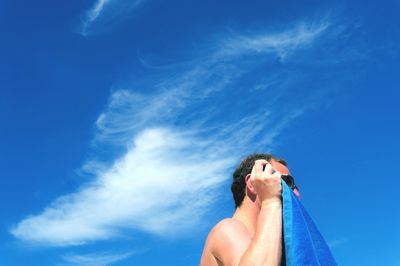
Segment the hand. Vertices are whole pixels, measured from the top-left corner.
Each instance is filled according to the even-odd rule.
[[[265,160],[256,160],[251,173],[250,180],[253,187],[255,191],[259,198],[261,204],[273,202],[277,202],[281,203],[281,193],[282,189],[281,184],[281,174],[273,169],[271,164]]]

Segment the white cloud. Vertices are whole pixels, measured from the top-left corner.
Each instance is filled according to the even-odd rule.
[[[12,234],[18,239],[52,245],[73,245],[101,239],[108,239],[120,236],[127,228],[134,236],[134,229],[158,235],[181,234],[198,227],[200,220],[218,195],[218,188],[230,175],[228,170],[239,157],[250,150],[266,150],[289,123],[303,113],[308,105],[306,98],[311,92],[302,91],[293,103],[284,99],[288,92],[293,93],[297,85],[291,73],[273,71],[266,66],[274,57],[282,61],[311,44],[328,28],[326,23],[308,25],[304,24],[280,33],[259,35],[251,37],[236,36],[222,42],[217,49],[187,64],[184,70],[166,74],[164,78],[149,81],[150,86],[147,94],[134,92],[132,83],[125,86],[132,89],[114,89],[106,109],[96,121],[98,132],[95,140],[97,145],[110,144],[124,148],[124,153],[112,162],[103,163],[93,160],[83,167],[94,174],[93,182],[83,185],[79,191],[59,198],[39,214],[25,218],[11,230]],[[265,69],[261,77],[255,74],[260,68]],[[252,75],[251,85],[245,75]],[[277,84],[266,87],[262,84]],[[104,4],[98,8],[101,13]]]
[[[90,254],[80,255],[76,254],[64,256],[64,260],[69,263],[66,265],[71,266],[75,265],[84,266],[101,266],[110,265],[125,259],[133,255],[135,253],[133,252],[128,252],[126,253],[117,254],[101,253]]]
[[[126,142],[137,130],[149,125],[156,125],[173,122],[182,117],[187,117],[190,106],[198,106],[196,113],[202,113],[208,122],[210,114],[220,109],[219,101],[224,101],[232,95],[229,91],[235,90],[244,94],[242,99],[234,99],[239,101],[247,98],[248,91],[265,89],[267,84],[273,84],[274,89],[269,85],[265,108],[257,107],[251,115],[262,116],[270,110],[273,104],[294,85],[289,83],[295,74],[276,72],[266,69],[266,75],[261,78],[254,78],[259,82],[252,85],[247,83],[245,89],[234,84],[244,75],[250,73],[272,59],[270,55],[277,57],[282,61],[297,50],[304,49],[319,37],[328,27],[329,23],[325,21],[319,23],[301,23],[293,28],[279,33],[269,34],[257,34],[253,36],[243,36],[238,34],[223,38],[215,50],[197,59],[192,59],[177,76],[176,72],[160,80],[153,80],[149,91],[153,91],[157,93],[148,95],[138,94],[126,89],[118,89],[112,94],[107,111],[100,116],[97,121],[98,132],[97,137],[98,141]],[[213,97],[218,103],[213,105],[208,102],[204,109],[204,101]],[[199,124],[205,123],[198,116],[191,119]],[[133,87],[130,83],[127,87]],[[294,110],[295,114],[299,110]]]
[[[81,34],[85,36],[90,34],[92,25],[98,20],[100,20],[102,16],[107,16],[106,22],[110,23],[114,20],[122,19],[126,14],[130,14],[130,12],[139,6],[145,0],[96,0],[92,8],[87,11],[82,23]]]
[[[226,47],[221,50],[222,56],[242,54],[243,53],[264,53],[273,52],[277,53],[281,61],[284,61],[287,56],[291,53],[310,44],[325,31],[327,30],[330,25],[328,21],[322,21],[318,23],[298,23],[293,29],[273,34],[263,34],[249,37],[249,36],[238,35],[233,38],[229,39],[222,44]]]
[[[87,20],[88,23],[91,23],[96,20],[102,11],[105,5],[111,1],[109,0],[98,0],[95,4],[93,8],[90,11],[89,9]]]
[[[45,210],[42,214],[25,219],[12,232],[16,237],[30,241],[35,241],[57,245],[81,244],[87,241],[98,239],[106,239],[117,236],[120,228],[133,228],[158,234],[172,234],[182,230],[191,228],[197,222],[196,217],[200,217],[214,196],[215,189],[219,183],[227,178],[226,170],[233,163],[230,157],[220,153],[205,143],[187,134],[163,128],[155,128],[144,131],[136,137],[125,155],[114,163],[112,167],[106,171],[99,174],[98,179],[85,187],[80,191],[70,195],[62,197]]]
[[[340,238],[339,238],[328,241],[328,246],[332,249],[334,249],[340,246],[341,246],[349,241],[349,239],[347,238],[342,238],[344,237]]]

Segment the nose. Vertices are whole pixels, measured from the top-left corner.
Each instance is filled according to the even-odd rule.
[[[293,191],[296,196],[300,199],[301,197],[301,195],[297,188],[296,187]]]

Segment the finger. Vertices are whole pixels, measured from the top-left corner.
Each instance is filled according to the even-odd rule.
[[[264,171],[263,170],[264,165],[269,164],[268,161],[264,160],[256,160],[254,166],[255,170],[255,174],[258,175],[262,175],[260,174]]]
[[[272,169],[272,171],[271,176],[276,177],[277,177],[281,178],[282,174],[278,171],[277,171],[274,169]]]
[[[268,163],[269,164],[265,165],[264,173],[267,173],[271,175],[273,170],[272,167],[272,165]]]
[[[281,176],[282,176],[280,172],[279,171],[275,171],[274,173],[270,175],[270,177],[276,179],[280,181],[281,180]]]

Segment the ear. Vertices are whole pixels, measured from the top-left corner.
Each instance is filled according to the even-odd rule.
[[[256,200],[257,196],[257,194],[251,182],[250,177],[252,175],[248,174],[245,178],[246,188],[246,195],[254,202]]]

